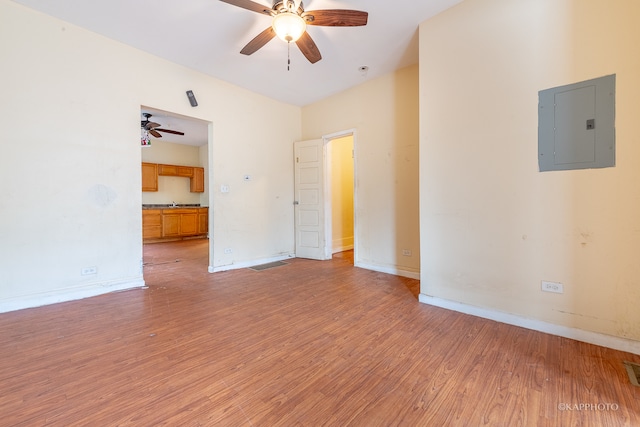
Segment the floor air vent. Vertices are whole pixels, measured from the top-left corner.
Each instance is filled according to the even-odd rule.
[[[640,365],[635,363],[624,361],[624,364],[631,382],[632,384],[636,386],[640,386]]]
[[[255,271],[260,271],[280,266],[287,265],[287,263],[280,261],[275,261],[277,262],[273,262],[265,264],[249,267],[251,269]]]

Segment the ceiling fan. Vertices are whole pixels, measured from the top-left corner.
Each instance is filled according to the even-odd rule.
[[[158,132],[163,132],[178,135],[184,135],[183,132],[160,128],[161,125],[155,122],[151,122],[149,119],[153,116],[149,113],[144,113],[142,114],[146,119],[141,121],[141,128],[146,131],[150,134],[157,138],[161,138],[163,136]]]
[[[367,24],[368,18],[368,13],[363,11],[343,9],[333,9],[309,11],[305,11],[302,2],[298,0],[274,0],[273,6],[269,8],[250,0],[219,0],[227,3],[245,9],[273,17],[272,25],[253,39],[239,52],[248,56],[254,53],[276,36],[288,43],[295,42],[305,57],[313,64],[322,59],[319,49],[306,30],[306,25],[347,27],[352,26],[363,26]]]

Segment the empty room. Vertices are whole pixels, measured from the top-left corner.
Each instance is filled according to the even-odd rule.
[[[640,5],[630,0],[438,0],[386,2],[379,0],[187,0],[179,2],[0,0],[0,123],[4,132],[0,162],[0,425],[425,426],[640,426],[640,146],[633,130],[640,111],[640,68],[635,41],[640,40]]]

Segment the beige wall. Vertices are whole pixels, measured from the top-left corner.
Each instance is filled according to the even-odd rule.
[[[332,241],[332,253],[353,249],[354,223],[354,190],[353,159],[352,155],[353,145],[353,135],[334,139],[329,142],[330,147],[331,159],[330,165],[331,173]]]
[[[417,277],[420,270],[419,258],[418,181],[418,66],[415,65],[376,79],[301,109],[303,139],[313,139],[343,131],[355,129],[355,207],[355,264],[376,270]],[[410,250],[413,256],[403,256],[403,249]]]
[[[421,295],[615,337],[640,340],[640,261],[640,145],[636,134],[640,107],[640,66],[637,43],[640,38],[640,3],[635,1],[579,0],[469,0],[420,25],[420,110]],[[615,73],[617,77],[616,113],[617,157],[615,168],[539,173],[537,161],[537,95],[539,90]],[[541,293],[541,280],[564,283],[564,294]]]
[[[143,284],[142,260],[139,119],[142,105],[211,122],[212,146],[207,155],[211,222],[216,239],[211,247],[211,268],[229,266],[286,256],[294,252],[293,227],[293,184],[292,143],[300,138],[300,107],[283,104],[179,66],[34,11],[7,0],[0,0],[0,61],[2,65],[0,121],[4,136],[0,167],[0,311],[75,298]],[[200,106],[192,109],[183,93],[189,88],[196,93]],[[80,275],[82,268],[97,266],[96,275]],[[230,193],[219,193],[221,183],[230,186]],[[243,174],[252,175],[253,181],[243,182]],[[285,124],[280,118],[291,117]]]
[[[201,147],[167,142],[154,139],[150,146],[145,146],[141,148],[141,157],[143,162],[192,166],[199,166],[203,163],[200,158],[201,155]],[[142,192],[142,204],[168,204],[174,202],[180,204],[200,204],[203,206],[207,206],[203,201],[203,193],[192,193],[190,190],[190,178],[166,176],[158,176],[158,191],[152,192]],[[205,183],[205,188],[208,189],[208,183]],[[202,154],[207,155],[206,151]]]

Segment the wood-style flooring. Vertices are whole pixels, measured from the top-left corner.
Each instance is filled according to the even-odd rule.
[[[149,289],[133,290],[0,315],[0,426],[508,426],[640,426],[640,387],[631,386],[622,361],[640,362],[640,356],[604,348],[429,306],[418,303],[419,281],[353,267],[351,252],[339,253],[332,261],[287,260],[287,265],[261,271],[243,269],[211,274],[207,272],[207,240],[146,245],[144,275]]]

